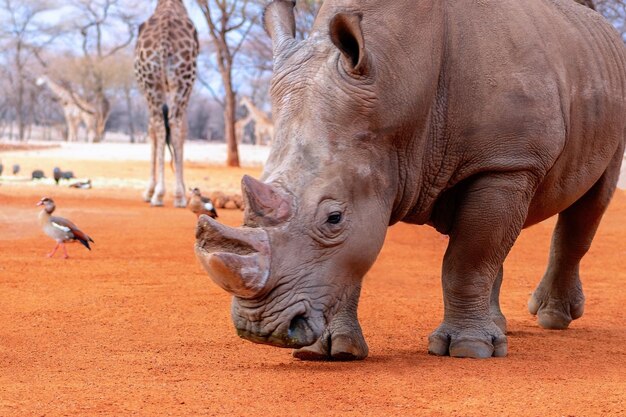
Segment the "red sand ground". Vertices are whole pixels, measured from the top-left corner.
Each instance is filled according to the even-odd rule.
[[[0,416],[118,415],[299,415],[383,416],[398,415],[466,416],[626,416],[626,262],[626,193],[618,191],[581,269],[587,301],[585,315],[566,331],[544,331],[526,311],[526,302],[545,268],[553,219],[524,232],[506,262],[501,301],[509,322],[509,356],[501,359],[475,360],[432,357],[426,353],[427,337],[442,317],[440,263],[447,241],[430,228],[401,224],[391,228],[379,259],[365,279],[359,314],[371,354],[367,361],[352,363],[309,363],[292,359],[290,351],[254,344],[237,338],[229,318],[229,296],[215,286],[201,269],[193,254],[195,217],[189,211],[170,208],[152,209],[140,201],[136,190],[75,190],[55,186],[22,187],[4,182],[0,189]],[[69,246],[71,259],[44,257],[54,244],[38,229],[36,203],[43,194],[56,198],[59,215],[69,217],[96,240],[92,253],[77,245]],[[74,162],[74,171],[114,172],[141,178],[148,169],[141,164],[90,163],[78,168]],[[231,182],[233,186],[244,171],[197,166],[189,171],[189,177],[209,175],[216,181]],[[241,212],[222,210],[219,218],[232,226],[241,222]]]

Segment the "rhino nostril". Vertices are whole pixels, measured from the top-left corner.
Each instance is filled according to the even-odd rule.
[[[302,315],[297,315],[291,320],[288,332],[288,338],[295,340],[302,340],[306,339],[307,334],[308,330],[307,319]]]

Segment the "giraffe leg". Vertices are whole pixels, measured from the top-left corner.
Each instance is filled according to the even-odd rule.
[[[69,117],[67,121],[68,125],[68,142],[76,142],[78,138],[78,121],[73,117]]]
[[[86,128],[87,139],[88,143],[92,143],[96,141],[96,131],[93,120],[89,120],[85,122]]]
[[[174,206],[180,208],[185,208],[187,205],[187,200],[185,194],[184,176],[183,172],[184,166],[184,160],[183,149],[187,131],[186,126],[186,119],[183,117],[174,118],[172,125],[172,142],[176,181]]]
[[[154,192],[150,202],[152,206],[163,206],[163,197],[165,193],[165,174],[164,170],[165,166],[165,157],[164,153],[165,149],[165,129],[162,121],[155,123],[156,141],[156,151],[155,149],[156,156],[156,184]]]
[[[149,183],[147,188],[143,194],[143,200],[146,202],[150,202],[154,193],[156,185],[156,143],[157,139],[156,134],[154,127],[155,121],[150,117],[148,132],[150,138],[151,144],[150,171]]]
[[[187,207],[187,200],[185,195],[184,174],[184,158],[183,151],[187,133],[187,120],[186,109],[195,79],[195,69],[189,74],[185,68],[183,72],[175,71],[178,76],[177,83],[177,91],[172,101],[174,104],[171,110],[172,126],[172,141],[174,156],[176,183],[174,206],[181,208]]]

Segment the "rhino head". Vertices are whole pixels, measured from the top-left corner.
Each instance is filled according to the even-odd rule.
[[[398,162],[389,125],[394,122],[394,109],[383,109],[378,98],[390,92],[380,91],[386,87],[376,82],[376,70],[361,33],[361,15],[339,12],[323,21],[306,41],[295,40],[294,3],[290,1],[275,1],[267,7],[264,17],[266,29],[272,38],[274,55],[274,72],[271,88],[276,135],[261,180],[243,177],[242,189],[246,204],[243,227],[229,228],[205,216],[200,219],[197,230],[196,254],[210,276],[220,287],[233,294],[232,317],[239,336],[254,342],[296,348],[314,344],[340,311],[356,307],[362,279],[375,260],[382,246],[388,225],[394,220],[392,210],[398,195]]]

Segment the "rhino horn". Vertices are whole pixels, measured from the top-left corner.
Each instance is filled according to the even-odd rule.
[[[251,299],[257,297],[266,288],[270,270],[270,250],[268,234],[261,228],[234,228],[223,225],[203,214],[197,223],[195,252],[197,257],[213,281],[226,291],[240,298]]]
[[[295,1],[291,0],[275,0],[266,7],[263,14],[263,23],[266,31],[272,39],[273,47],[273,53],[275,58],[281,55],[285,48],[295,42],[295,34],[296,26],[294,13]]]
[[[242,180],[242,188],[246,209],[246,219],[248,224],[264,226],[275,226],[285,221],[291,216],[292,210],[292,200],[289,195],[279,192],[274,186],[259,181],[245,174]]]

